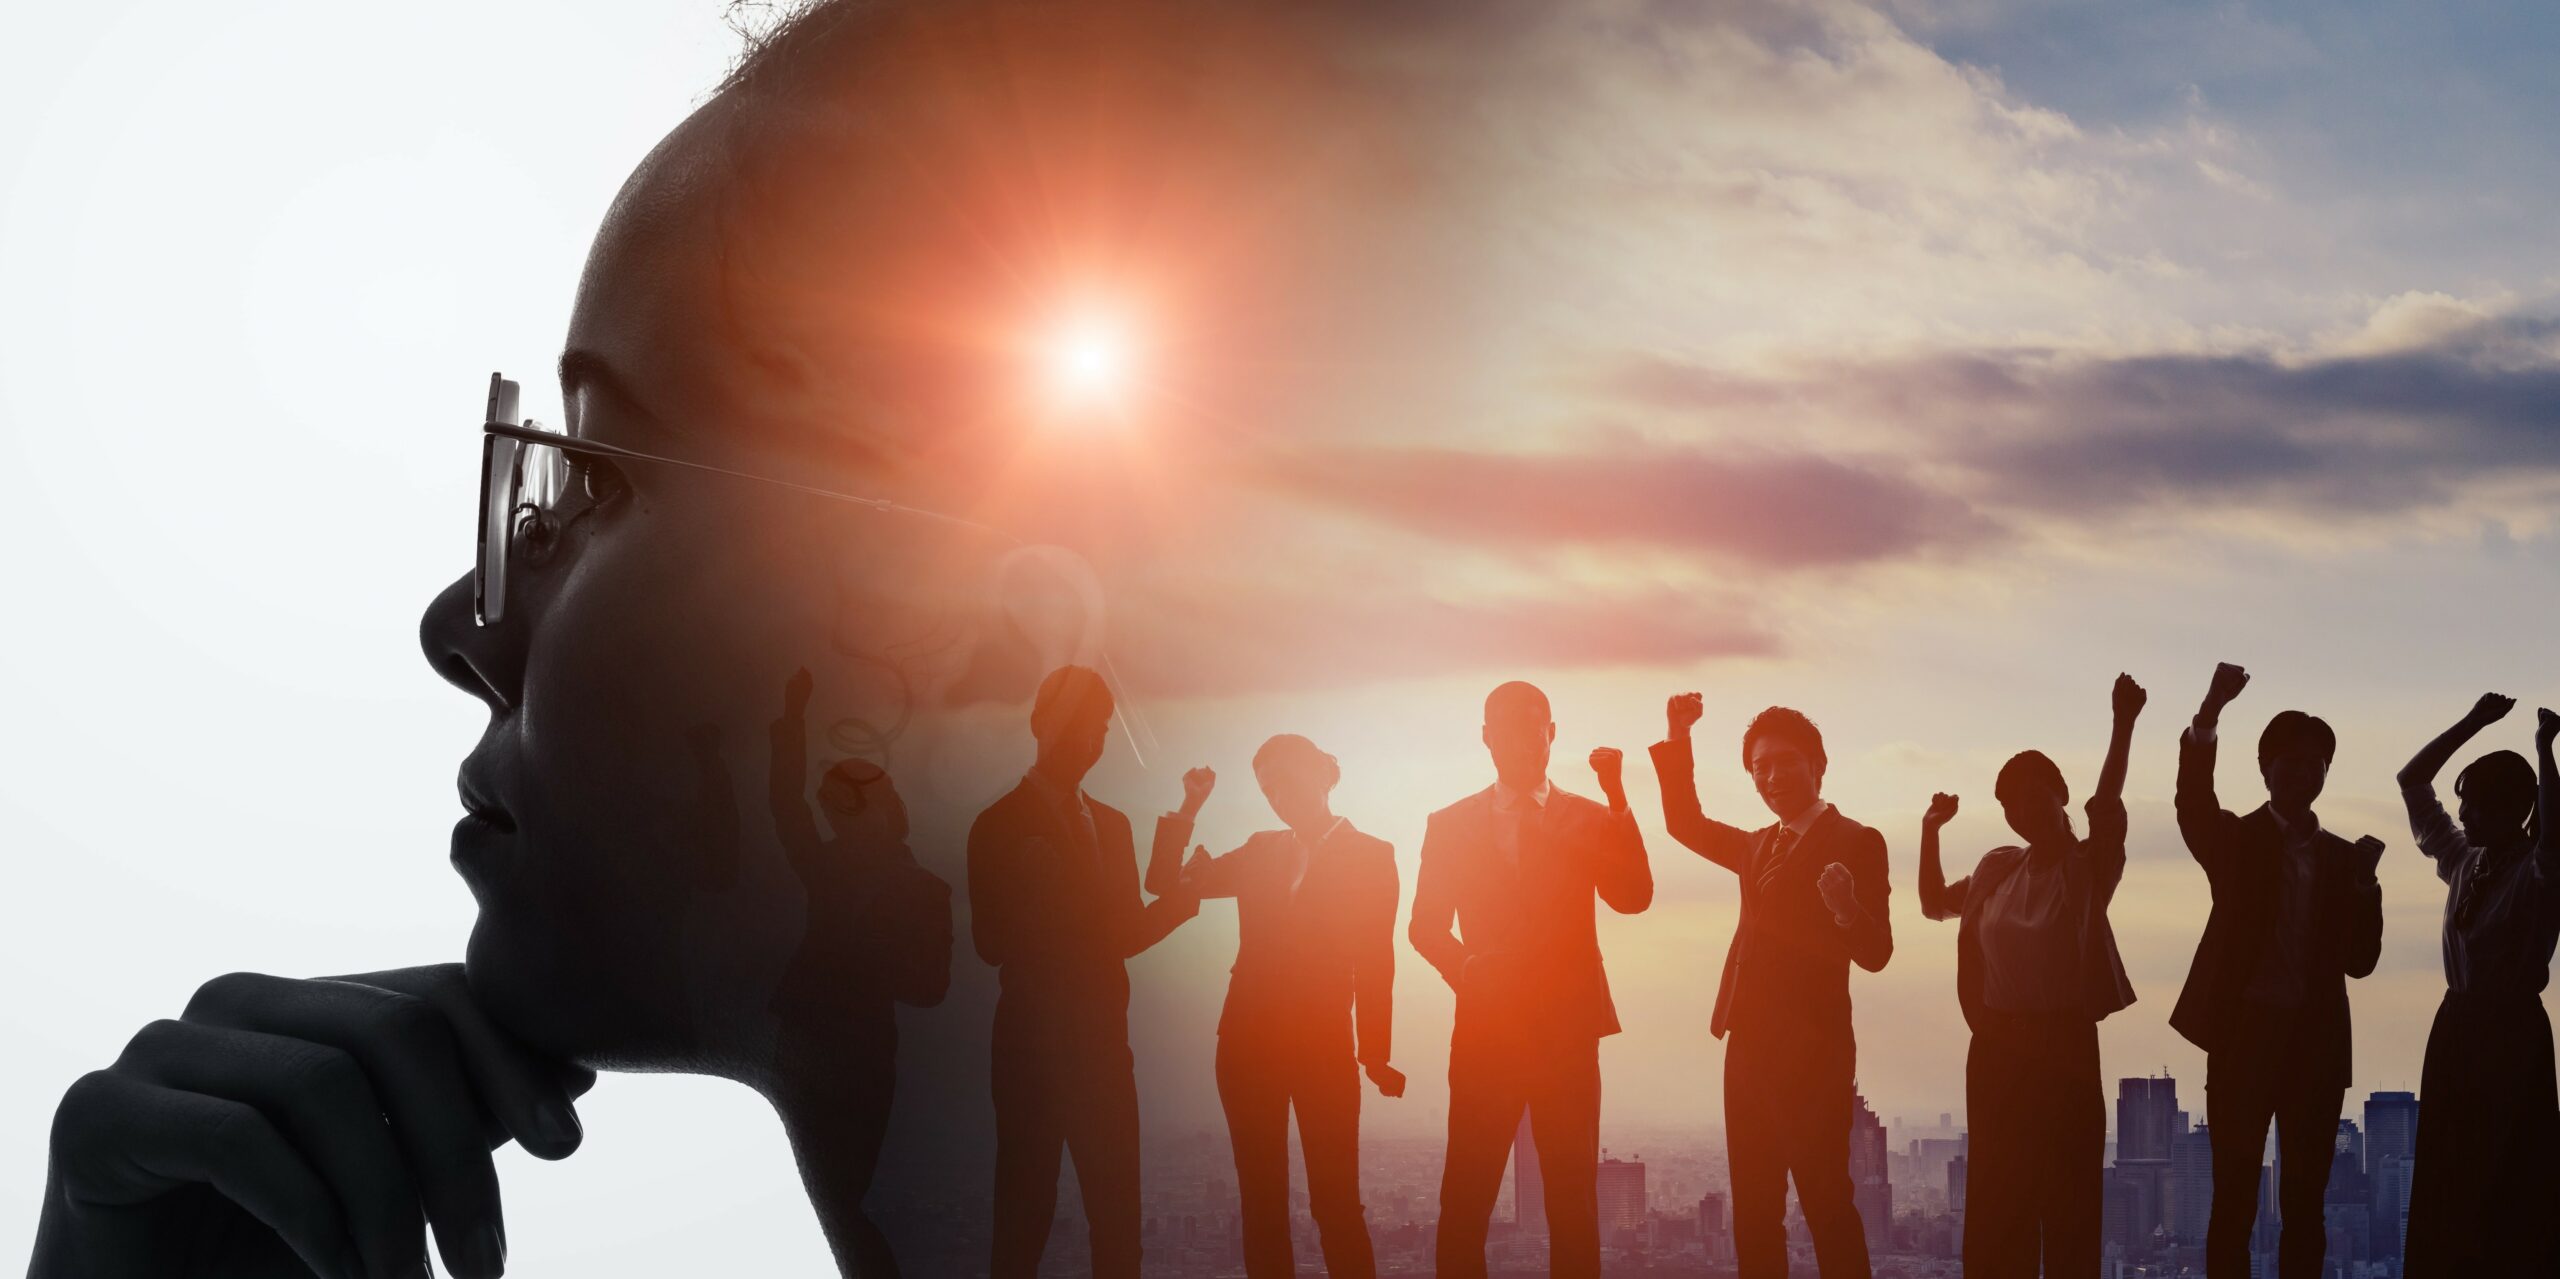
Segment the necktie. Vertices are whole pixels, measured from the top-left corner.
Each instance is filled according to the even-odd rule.
[[[1797,842],[1797,834],[1793,827],[1782,825],[1779,832],[1774,838],[1764,859],[1758,878],[1758,888],[1765,893],[1784,870]]]

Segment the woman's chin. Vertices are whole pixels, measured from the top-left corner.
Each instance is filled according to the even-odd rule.
[[[507,924],[484,913],[475,924],[466,950],[465,975],[473,996],[495,1023],[538,1054],[598,1070],[692,1072],[700,1069],[701,1053],[674,1025],[660,1026],[628,986],[628,976],[599,971],[593,956],[563,956],[557,944],[528,943]]]

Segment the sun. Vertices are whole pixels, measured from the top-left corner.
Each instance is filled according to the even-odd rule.
[[[1097,407],[1120,404],[1132,387],[1136,360],[1135,343],[1124,320],[1100,309],[1086,309],[1068,315],[1053,328],[1045,343],[1045,361],[1052,390],[1065,405],[1073,407]]]

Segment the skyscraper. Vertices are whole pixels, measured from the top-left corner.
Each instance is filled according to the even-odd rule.
[[[2377,1091],[2370,1094],[2364,1106],[2364,1156],[2370,1191],[2374,1257],[2396,1263],[2403,1258],[2407,1196],[2414,1170],[2416,1130],[2419,1102],[2415,1094],[2403,1091]]]
[[[1641,1231],[1646,1221],[1647,1199],[1645,1165],[1639,1160],[1622,1160],[1604,1157],[1597,1168],[1597,1200],[1602,1240],[1608,1241],[1623,1233]]]
[[[2117,1111],[2116,1158],[2107,1180],[2106,1228],[2110,1237],[2135,1257],[2149,1256],[2159,1236],[2176,1234],[2170,1203],[2172,1157],[2182,1112],[2177,1103],[2175,1079],[2164,1074],[2153,1078],[2120,1078]]]
[[[1705,1254],[1711,1261],[1731,1260],[1731,1239],[1724,1197],[1713,1192],[1701,1196],[1698,1207],[1698,1233]]]
[[[1853,1189],[1853,1201],[1861,1217],[1870,1252],[1883,1252],[1890,1244],[1892,1220],[1892,1198],[1888,1167],[1889,1143],[1885,1127],[1862,1095],[1853,1094],[1854,1107],[1851,1126],[1849,1168]]]
[[[1512,1162],[1514,1182],[1515,1223],[1520,1233],[1544,1236],[1547,1226],[1543,1203],[1543,1177],[1530,1121],[1525,1111],[1516,1134]]]

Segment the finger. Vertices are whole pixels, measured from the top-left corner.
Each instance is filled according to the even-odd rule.
[[[109,1202],[136,1203],[188,1185],[206,1185],[271,1229],[316,1274],[363,1279],[366,1272],[330,1188],[266,1117],[250,1104],[156,1085],[117,1070],[95,1071],[74,1085],[57,1116],[54,1137],[56,1155],[80,1151],[81,1191]]]
[[[363,1072],[350,1055],[332,1047],[247,1031],[163,1019],[146,1026],[128,1045],[117,1066],[135,1078],[180,1091],[216,1097],[253,1106],[283,1133],[334,1195],[370,1275],[410,1277],[425,1266],[423,1216],[415,1183],[382,1117],[383,1109]]]
[[[183,1016],[186,1021],[287,1036],[333,1046],[353,1056],[373,1086],[414,1177],[445,1268],[460,1279],[499,1275],[504,1269],[505,1239],[497,1180],[484,1125],[489,1117],[463,1069],[455,1031],[436,1007],[421,997],[347,981],[298,981],[239,972],[212,980],[199,989]]]
[[[471,995],[462,965],[450,964],[330,978],[424,998],[446,1017],[461,1055],[462,1064],[481,1102],[502,1131],[538,1158],[555,1161],[576,1151],[584,1134],[572,1101],[594,1085],[596,1072],[570,1063],[545,1060],[495,1024]],[[491,1145],[501,1144],[499,1137],[489,1137]]]

